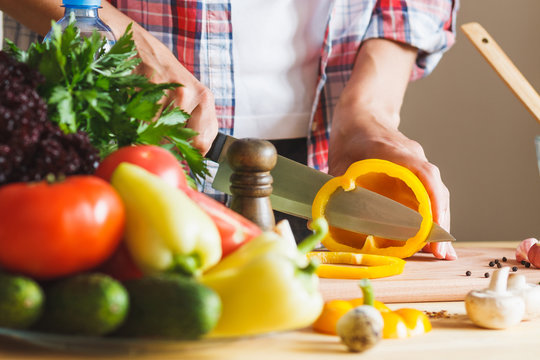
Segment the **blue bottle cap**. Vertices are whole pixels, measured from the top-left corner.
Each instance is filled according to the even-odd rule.
[[[101,0],[63,0],[63,5],[66,6],[91,6],[100,7],[101,5]]]

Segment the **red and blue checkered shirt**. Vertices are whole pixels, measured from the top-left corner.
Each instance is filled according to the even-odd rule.
[[[322,47],[318,86],[308,134],[308,165],[326,172],[330,123],[335,105],[351,73],[356,53],[362,41],[372,38],[385,38],[409,44],[419,49],[415,67],[411,79],[418,79],[433,70],[444,52],[453,44],[455,36],[455,16],[458,6],[458,0],[327,0],[333,1]],[[234,135],[234,89],[231,12],[230,0],[108,0],[115,6],[140,24],[169,47],[183,65],[214,93],[220,131]]]

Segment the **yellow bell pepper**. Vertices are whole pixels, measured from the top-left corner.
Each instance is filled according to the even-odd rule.
[[[411,308],[401,308],[393,311],[384,305],[384,307],[379,307],[375,306],[380,312],[384,321],[383,338],[390,339],[401,339],[429,332],[432,329],[431,324],[428,318],[422,311]]]
[[[308,258],[318,260],[320,264],[317,269],[317,275],[322,278],[355,279],[367,278],[372,279],[396,275],[403,272],[405,261],[397,257],[378,255],[353,253],[349,252],[319,251],[314,251],[307,254]],[[359,265],[357,266],[343,266],[334,264]]]
[[[324,219],[319,219],[310,225],[315,232],[297,246],[275,232],[266,232],[245,244],[203,275],[199,280],[217,292],[222,300],[222,314],[217,325],[209,335],[211,337],[241,336],[294,329],[309,326],[320,314],[323,304],[322,297],[318,289],[318,278],[315,273],[316,264],[304,255],[317,244],[328,231],[328,225]]]
[[[332,335],[336,335],[336,325],[338,320],[346,313],[355,307],[362,305],[373,305],[381,314],[384,321],[383,334],[383,338],[388,339],[401,339],[426,333],[431,330],[431,324],[428,317],[420,310],[408,308],[403,308],[393,311],[382,302],[374,300],[371,285],[367,282],[363,282],[361,286],[364,297],[350,300],[331,300],[325,303],[321,314],[313,324],[312,327],[317,332]]]
[[[221,258],[221,239],[216,226],[209,216],[181,190],[168,184],[160,178],[152,174],[140,167],[129,163],[121,163],[114,172],[111,179],[111,183],[122,199],[126,208],[126,221],[125,240],[126,246],[137,267],[145,274],[157,274],[165,272],[176,272],[188,275],[196,275],[218,263]]]
[[[330,180],[320,189],[315,198],[312,207],[312,216],[314,220],[325,216],[325,209],[332,194],[340,187],[347,191],[351,191],[357,186],[365,187],[382,195],[389,197],[418,211],[423,218],[418,231],[416,235],[404,242],[380,238],[368,234],[364,235],[341,229],[331,227],[327,236],[323,239],[322,243],[329,251],[350,252],[391,256],[402,258],[410,257],[424,246],[433,224],[430,198],[425,188],[421,182],[409,169],[386,160],[376,159],[369,159],[353,163],[347,170],[343,176],[336,177]]]

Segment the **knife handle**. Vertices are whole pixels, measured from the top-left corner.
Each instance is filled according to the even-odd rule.
[[[275,221],[270,200],[270,196],[272,192],[272,177],[270,172],[274,167],[277,161],[277,153],[275,147],[269,142],[264,140],[250,139],[242,139],[233,142],[230,146],[227,152],[227,160],[233,171],[230,180],[231,184],[230,188],[232,196],[231,205],[231,209],[241,214],[256,224],[264,231],[272,230],[275,225]]]
[[[217,135],[212,144],[211,147],[205,156],[207,158],[213,161],[217,162],[220,160],[220,156],[223,150],[228,137],[228,136],[218,131]]]

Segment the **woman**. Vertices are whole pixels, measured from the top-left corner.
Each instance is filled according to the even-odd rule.
[[[136,21],[133,31],[142,64],[140,71],[156,82],[177,82],[185,84],[170,97],[176,104],[192,115],[187,124],[199,133],[193,144],[204,153],[208,150],[218,130],[239,137],[258,137],[273,140],[279,152],[334,175],[341,175],[352,162],[367,158],[383,158],[408,167],[423,181],[431,198],[435,221],[448,230],[450,224],[449,193],[442,181],[437,167],[428,161],[420,144],[408,138],[398,130],[401,106],[408,83],[431,72],[444,52],[453,44],[457,0],[228,0],[113,0],[104,3],[99,15],[112,29],[116,36],[120,36],[130,22]],[[62,17],[61,0],[0,0],[0,9],[42,35],[50,29],[50,20]],[[456,255],[451,243],[437,243],[426,247],[439,259],[455,259]]]

